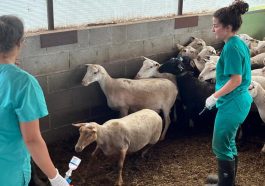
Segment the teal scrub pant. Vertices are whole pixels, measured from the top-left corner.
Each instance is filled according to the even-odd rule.
[[[228,101],[219,107],[215,120],[213,136],[212,143],[212,148],[214,153],[218,159],[223,160],[233,160],[235,155],[237,157],[237,151],[236,144],[235,140],[238,128],[243,123],[247,116],[250,110],[252,99],[248,92],[241,94],[234,98]]]

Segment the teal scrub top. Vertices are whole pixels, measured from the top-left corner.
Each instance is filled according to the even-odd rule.
[[[238,37],[237,36],[233,36],[226,42],[224,46],[216,67],[216,85],[215,87],[216,91],[217,91],[223,87],[230,79],[231,75],[241,75],[242,77],[242,81],[240,85],[230,93],[223,96],[218,99],[216,106],[218,108],[225,104],[228,101],[236,97],[240,94],[248,92],[248,88],[251,82],[251,69],[250,54],[249,49],[245,43]],[[252,100],[251,96],[245,96],[246,101],[248,101],[252,102]]]
[[[0,64],[0,170],[0,186],[17,186],[28,185],[30,178],[31,171],[30,162],[30,156],[22,137],[20,129],[20,122],[27,122],[35,120],[48,115],[46,104],[42,90],[38,82],[34,77],[15,65],[9,64]]]

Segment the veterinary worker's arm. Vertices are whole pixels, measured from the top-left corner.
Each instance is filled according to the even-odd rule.
[[[34,161],[42,171],[46,174],[50,181],[52,186],[67,186],[69,185],[65,179],[60,175],[51,160],[46,144],[41,135],[39,125],[39,120],[35,120],[33,121],[20,123],[20,127],[23,138],[26,145]]]
[[[231,77],[229,81],[219,90],[214,93],[214,97],[217,98],[218,98],[227,94],[231,92],[235,89],[241,84],[242,80],[242,76],[240,75],[231,75]]]

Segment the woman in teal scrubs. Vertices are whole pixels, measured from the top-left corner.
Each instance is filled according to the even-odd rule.
[[[237,169],[237,152],[235,140],[236,134],[239,127],[243,122],[247,116],[251,107],[252,99],[248,91],[251,80],[251,72],[250,53],[248,48],[246,45],[236,34],[242,23],[241,15],[248,11],[248,4],[242,1],[235,1],[232,5],[220,9],[215,12],[213,16],[213,27],[212,29],[216,36],[216,38],[223,40],[225,44],[216,67],[216,92],[206,100],[206,107],[210,109],[216,105],[218,110],[215,121],[212,143],[212,149],[217,158],[218,166],[218,176],[208,176],[207,183],[211,183],[212,185],[225,186],[235,186],[235,177]]]
[[[48,113],[43,93],[41,88],[37,81],[33,76],[16,66],[15,62],[17,57],[19,54],[23,39],[24,31],[24,26],[20,19],[14,16],[0,16],[0,170],[0,186],[27,186],[30,180],[31,171],[30,162],[30,155],[35,162],[50,180],[52,186],[67,186],[69,185],[54,166],[51,160],[45,143],[41,135],[39,127],[39,118],[46,116]]]

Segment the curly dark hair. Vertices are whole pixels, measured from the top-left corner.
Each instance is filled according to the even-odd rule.
[[[5,53],[10,51],[22,40],[24,33],[24,27],[22,22],[18,17],[11,15],[2,15],[4,16],[0,16],[0,53]]]
[[[248,3],[245,2],[241,0],[235,0],[233,4],[227,7],[224,7],[217,10],[213,15],[216,19],[217,18],[222,25],[225,26],[231,25],[232,27],[232,31],[238,31],[242,23],[242,20],[241,15],[245,14],[248,11],[249,7]]]

